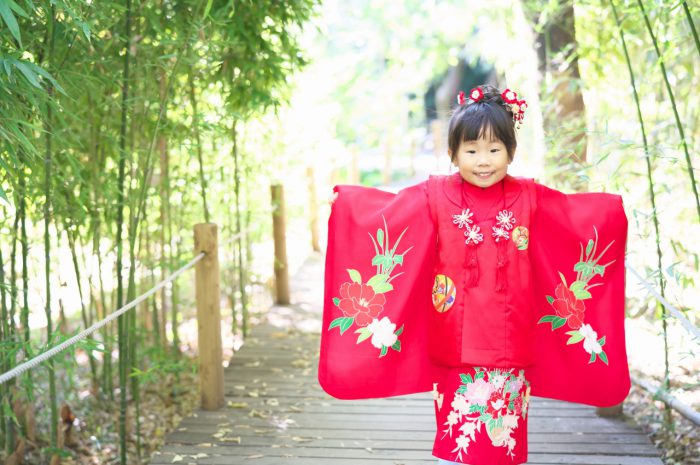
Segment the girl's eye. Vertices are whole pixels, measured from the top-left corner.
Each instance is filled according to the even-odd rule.
[[[468,150],[467,153],[468,153],[472,154],[476,152],[473,150]]]
[[[499,149],[492,149],[491,151],[492,153],[495,152],[499,151]]]

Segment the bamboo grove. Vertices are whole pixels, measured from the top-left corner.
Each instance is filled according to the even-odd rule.
[[[208,220],[220,225],[222,238],[239,237],[227,247],[221,282],[232,311],[232,333],[247,335],[252,276],[253,247],[270,232],[261,220],[269,209],[265,184],[272,173],[302,164],[278,150],[285,132],[268,118],[284,114],[293,92],[290,77],[304,72],[312,64],[298,37],[313,26],[321,0],[0,0],[0,374],[67,338],[72,333],[102,319],[192,258],[191,226]],[[406,98],[444,79],[461,48],[484,57],[512,81],[536,81],[544,149],[530,160],[543,165],[547,180],[564,189],[612,190],[623,194],[630,223],[628,261],[645,269],[647,278],[664,297],[675,292],[677,306],[697,325],[700,318],[686,303],[697,297],[698,247],[700,208],[697,180],[700,104],[696,95],[700,49],[697,6],[688,1],[612,0],[523,0],[484,2],[405,0],[337,0],[334,5],[342,23],[338,29],[354,38],[346,51],[332,27],[317,32],[321,66],[340,67],[336,82],[313,91],[340,110],[316,118],[307,133],[324,133],[344,148],[366,150],[419,129],[425,122],[404,117],[424,111]],[[73,419],[70,406],[90,402],[89,409],[104,409],[110,421],[97,436],[112,438],[112,455],[122,463],[137,463],[151,452],[141,431],[142,395],[148,383],[193,371],[190,362],[179,353],[183,315],[193,298],[185,283],[175,282],[151,300],[72,349],[0,387],[0,461],[19,464],[26,448],[47,463],[68,456],[64,431]],[[516,29],[488,42],[471,42],[470,29],[495,30],[514,20],[523,15],[535,38],[536,69],[531,70],[503,46],[502,40],[522,41]],[[658,322],[665,347],[662,389],[672,390],[666,309],[641,293],[628,295],[630,315]],[[361,22],[375,37],[365,42],[351,26]],[[325,152],[323,160],[306,160],[308,164],[334,163]],[[402,151],[396,140],[385,145]],[[669,408],[665,426],[673,427]]]
[[[314,1],[151,1],[97,2],[1,0],[0,5],[1,82],[0,97],[0,196],[2,200],[0,252],[2,372],[66,338],[62,299],[56,309],[57,281],[69,279],[78,283],[81,325],[86,327],[120,306],[191,257],[190,227],[196,222],[226,219],[223,234],[231,236],[250,226],[256,206],[249,193],[259,167],[238,150],[236,142],[246,121],[281,104],[286,98],[287,76],[306,64],[295,36],[313,13]],[[91,395],[113,413],[118,426],[120,463],[127,463],[127,453],[141,456],[139,373],[146,373],[148,365],[178,366],[179,295],[176,285],[146,306],[148,318],[138,320],[132,311],[64,357],[49,360],[43,367],[26,372],[16,384],[2,386],[1,436],[7,461],[20,460],[18,447],[39,446],[56,463],[63,454],[60,427],[71,419],[71,411],[59,410],[59,404],[77,384],[68,377],[77,351],[89,354]],[[250,243],[262,232],[253,229],[230,246],[240,269],[230,271],[229,291],[234,311],[246,312],[247,263],[250,259]],[[30,315],[38,304],[45,306],[46,330],[31,330]],[[227,149],[227,162],[215,163],[221,173],[213,173],[206,161]],[[127,449],[127,426],[136,439],[135,450]],[[246,315],[233,318],[233,324],[247,326]],[[55,276],[58,269],[72,269],[73,276]],[[29,273],[40,262],[42,277]],[[208,95],[217,95],[217,106],[213,108]],[[41,298],[31,298],[36,288],[41,288]],[[206,178],[217,176],[214,190]],[[228,213],[235,203],[235,221]],[[55,256],[68,248],[70,256]],[[43,380],[48,373],[47,393]]]

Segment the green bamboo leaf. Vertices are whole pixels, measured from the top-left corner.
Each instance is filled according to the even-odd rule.
[[[211,10],[213,2],[213,0],[208,0],[207,4],[204,11],[202,18],[206,18],[209,14]]]
[[[586,247],[586,256],[589,256],[592,250],[594,245],[594,241],[591,239],[590,238]]]
[[[362,283],[360,274],[357,270],[353,269],[347,269],[347,270],[352,281],[356,283],[360,284]]]
[[[12,71],[12,67],[9,61],[3,59],[2,62],[3,67],[9,79],[11,77]]]
[[[0,16],[3,20],[11,34],[17,41],[21,49],[22,47],[21,36],[18,23],[12,11],[8,5],[7,1],[2,0],[0,3]]]
[[[1,185],[0,187],[0,199],[2,199],[6,201],[9,205],[9,199],[8,199],[4,190]]]
[[[12,60],[14,67],[18,69],[29,83],[38,88],[41,88],[41,85],[38,79],[38,75],[33,71],[23,62],[14,59]]]

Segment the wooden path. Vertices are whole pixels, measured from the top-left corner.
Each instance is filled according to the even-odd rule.
[[[322,296],[323,258],[318,255],[310,258],[292,280],[294,306],[270,308],[268,322],[255,327],[245,344],[234,356],[225,372],[227,406],[216,412],[197,411],[168,436],[164,448],[151,457],[151,464],[240,464],[263,465],[284,464],[299,465],[434,465],[438,462],[431,454],[436,427],[431,393],[372,400],[338,401],[323,392],[316,380]],[[529,464],[646,465],[663,465],[647,436],[639,428],[619,420],[599,418],[592,407],[532,397],[529,412]],[[283,322],[292,323],[293,331],[275,325]]]

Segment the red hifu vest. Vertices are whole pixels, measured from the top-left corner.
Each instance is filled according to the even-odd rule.
[[[431,360],[437,364],[455,366],[468,364],[501,367],[524,367],[533,364],[533,340],[535,325],[534,319],[530,262],[526,242],[536,198],[534,183],[508,176],[500,183],[485,189],[463,182],[458,172],[451,176],[431,176],[428,181],[428,195],[431,217],[437,226],[438,256],[434,272],[438,288],[443,282],[451,284],[455,292],[454,303],[430,312],[429,339],[429,352]],[[483,239],[473,247],[473,257],[469,256],[465,239],[466,223],[460,228],[454,217],[467,208],[471,214],[472,227],[478,227]],[[507,237],[495,241],[493,230],[497,215],[505,211],[511,228],[506,228]],[[500,261],[503,275],[505,288],[495,291]],[[497,247],[504,246],[500,258]],[[472,285],[467,284],[470,279],[476,282]],[[519,237],[514,241],[513,232]]]
[[[627,395],[630,385],[624,338],[624,262],[627,222],[620,196],[602,193],[564,194],[529,180],[507,176],[503,182],[485,189],[464,183],[458,174],[435,177],[394,194],[371,188],[341,185],[334,188],[339,194],[330,214],[326,263],[324,306],[318,377],[325,392],[342,399],[376,398],[431,391],[433,380],[440,379],[448,366],[474,365],[525,368],[533,395],[599,406],[617,405]]]

